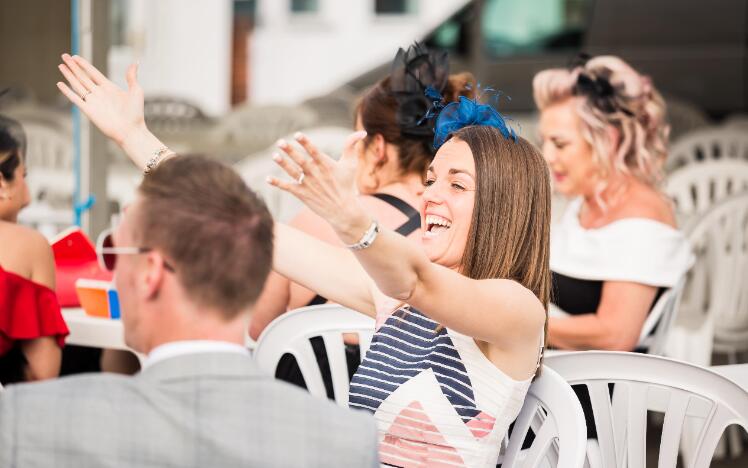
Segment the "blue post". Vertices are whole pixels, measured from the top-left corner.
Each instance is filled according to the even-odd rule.
[[[73,130],[73,155],[74,187],[73,198],[74,224],[80,227],[82,224],[82,217],[83,213],[91,208],[95,202],[95,198],[91,196],[84,202],[80,201],[81,195],[81,144],[80,111],[74,104],[72,108]],[[71,51],[74,55],[79,53],[80,45],[79,46],[80,26],[79,21],[80,5],[79,0],[71,0]]]

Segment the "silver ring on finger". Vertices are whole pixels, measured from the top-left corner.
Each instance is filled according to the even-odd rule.
[[[92,94],[92,91],[88,90],[80,96],[83,101],[85,102],[87,97],[91,94]]]
[[[301,172],[301,173],[296,181],[297,186],[298,185],[301,185],[303,182],[305,177],[305,173],[303,172]]]

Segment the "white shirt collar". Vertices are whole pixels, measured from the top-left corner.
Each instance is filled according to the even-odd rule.
[[[204,340],[191,340],[187,341],[176,341],[163,344],[153,349],[142,362],[142,369],[146,369],[156,363],[170,358],[189,354],[208,353],[232,353],[249,355],[249,350],[243,346],[237,344],[224,341]]]

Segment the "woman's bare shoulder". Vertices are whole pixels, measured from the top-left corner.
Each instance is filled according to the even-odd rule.
[[[5,245],[12,245],[15,250],[23,250],[24,252],[37,251],[47,251],[50,247],[48,240],[39,232],[29,227],[13,223],[4,222],[0,222],[0,241]]]
[[[654,188],[646,186],[641,186],[632,190],[625,203],[622,202],[617,218],[621,219],[628,218],[641,218],[648,219],[668,225],[672,227],[676,227],[674,208],[672,203],[665,194]]]
[[[50,244],[44,236],[32,228],[12,223],[0,222],[0,245],[9,245],[14,248],[0,250],[0,264],[9,270],[47,286],[54,285],[54,257]]]

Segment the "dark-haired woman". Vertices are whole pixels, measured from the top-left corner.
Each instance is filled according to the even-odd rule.
[[[43,236],[34,230],[17,224],[18,213],[31,202],[26,180],[25,149],[25,135],[19,123],[0,115],[0,245],[7,247],[0,249],[0,383],[5,384],[56,377],[59,373],[61,361],[61,348],[68,331],[63,319],[54,289],[55,285],[55,271],[53,255],[49,244]]]
[[[372,412],[380,427],[380,461],[389,466],[448,466],[494,467],[509,424],[515,419],[540,365],[550,289],[549,253],[550,181],[546,165],[537,148],[507,129],[500,115],[490,108],[463,98],[444,107],[436,121],[434,142],[439,148],[427,171],[426,184],[419,206],[422,229],[420,249],[394,231],[381,227],[360,202],[355,183],[358,160],[356,147],[366,134],[358,131],[349,138],[339,162],[321,153],[302,135],[297,140],[306,150],[302,153],[285,143],[280,146],[286,156],[276,159],[294,181],[269,180],[272,184],[297,196],[306,206],[328,222],[345,247],[334,246],[288,226],[275,224],[274,270],[334,301],[377,319],[377,328],[371,345],[351,384],[350,407]],[[59,82],[58,87],[107,135],[118,143],[136,164],[147,171],[156,166],[168,149],[146,129],[142,113],[142,95],[132,67],[128,73],[129,91],[120,90],[83,59],[65,56],[62,69],[71,87]]]
[[[417,44],[406,50],[400,49],[393,62],[390,75],[377,83],[363,95],[356,108],[355,130],[366,130],[368,136],[355,147],[358,162],[355,178],[361,204],[385,226],[417,242],[420,235],[420,218],[418,207],[427,168],[435,153],[432,143],[434,135],[432,121],[422,119],[431,104],[424,94],[425,89],[430,86],[445,95],[447,102],[455,101],[462,95],[470,97],[474,94],[474,78],[468,73],[449,75],[446,53],[429,51]],[[270,322],[286,311],[305,306],[325,303],[328,299],[274,272],[268,278],[263,294],[253,310],[249,335],[255,340]],[[304,209],[288,224],[317,238],[336,245],[341,245],[338,237],[326,221],[308,209]],[[301,384],[298,378],[289,376],[288,380]],[[284,372],[278,376],[287,379]]]

